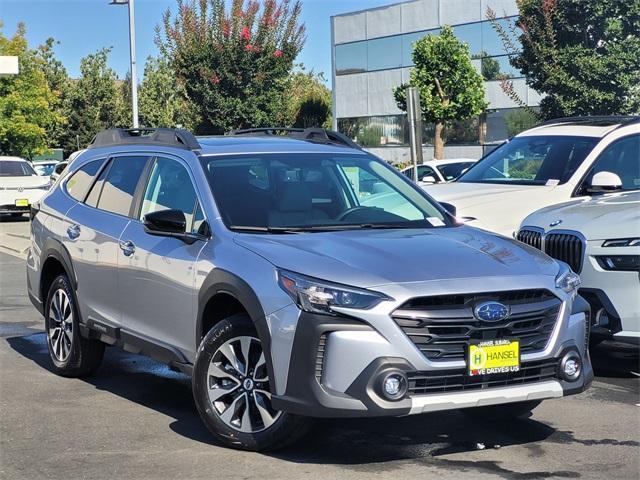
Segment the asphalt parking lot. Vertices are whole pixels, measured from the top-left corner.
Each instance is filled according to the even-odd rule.
[[[224,448],[215,442],[201,423],[192,400],[189,378],[153,361],[108,348],[102,366],[91,379],[65,379],[51,374],[41,317],[29,302],[25,289],[24,251],[28,236],[28,219],[20,221],[0,221],[0,440],[0,478],[11,479],[223,478],[228,479],[369,478],[514,479],[638,479],[640,468],[640,384],[637,350],[602,348],[593,353],[597,376],[591,389],[579,396],[545,401],[529,419],[503,423],[481,418],[474,420],[455,412],[396,419],[320,421],[308,438],[283,451],[266,454],[240,452]]]

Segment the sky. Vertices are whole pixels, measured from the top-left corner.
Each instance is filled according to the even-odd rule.
[[[3,34],[11,37],[15,32],[17,24],[21,21],[26,24],[28,42],[32,48],[44,42],[47,38],[52,37],[59,42],[56,48],[57,57],[63,62],[70,76],[78,77],[81,58],[104,47],[112,47],[109,63],[121,79],[129,69],[128,15],[126,6],[109,5],[109,0],[0,0],[0,19],[4,25]],[[307,34],[306,44],[297,61],[302,62],[308,70],[324,73],[330,85],[331,79],[331,59],[330,16],[337,14],[398,2],[395,0],[303,0],[302,21],[306,24]],[[154,41],[154,28],[161,20],[163,12],[168,8],[176,12],[176,0],[135,0],[135,15],[138,70],[138,78],[140,82],[146,58],[157,53]]]

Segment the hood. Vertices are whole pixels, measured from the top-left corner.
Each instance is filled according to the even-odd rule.
[[[555,229],[560,230],[571,230],[581,232],[589,240],[602,240],[614,238],[624,238],[640,235],[640,192],[623,193],[598,196],[585,200],[576,200],[540,209],[524,219],[521,226],[535,226],[548,231]],[[551,227],[551,223],[561,222]]]
[[[0,176],[0,189],[5,188],[12,188],[12,189],[21,187],[26,188],[35,188],[50,184],[50,180],[48,176],[32,175],[30,176]]]
[[[450,183],[432,185],[424,188],[427,193],[434,197],[437,201],[451,203],[456,207],[458,217],[473,217],[468,223],[472,226],[480,227],[510,237],[525,216],[542,206],[553,202],[556,197],[549,192],[556,186],[538,185],[508,185],[454,182]],[[544,199],[549,199],[546,203]]]
[[[559,268],[555,261],[535,249],[510,239],[465,226],[451,228],[396,230],[359,230],[276,235],[248,234],[237,234],[235,238],[236,243],[263,257],[278,267],[325,280],[362,287],[372,287],[386,284],[477,277],[532,275],[556,275]]]

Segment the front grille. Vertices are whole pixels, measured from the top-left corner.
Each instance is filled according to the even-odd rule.
[[[464,360],[470,340],[488,340],[504,338],[520,339],[520,353],[530,353],[543,350],[547,344],[556,322],[562,302],[547,290],[531,290],[423,297],[411,299],[392,313],[393,319],[424,355],[430,360]],[[472,313],[476,305],[487,300],[497,301],[510,307],[511,314],[506,318],[497,322],[487,322],[476,319]]]
[[[544,236],[544,250],[549,256],[562,261],[568,264],[575,273],[580,273],[582,267],[583,257],[583,243],[581,239],[575,235],[562,233],[551,233]]]
[[[521,242],[525,243],[538,249],[542,251],[542,236],[541,232],[530,230],[519,230],[516,238]]]
[[[501,374],[495,374],[480,376],[467,376],[465,369],[461,369],[426,372],[408,372],[409,393],[415,395],[441,393],[468,390],[500,387],[531,383],[557,378],[557,360],[545,360],[537,362],[529,362],[522,365],[519,371]]]
[[[318,344],[316,356],[315,371],[315,376],[318,382],[322,382],[321,381],[324,365],[324,356],[326,344],[326,333],[321,335]]]
[[[550,256],[568,264],[574,272],[580,273],[583,264],[584,248],[584,243],[582,239],[576,235],[569,233],[548,233],[543,235],[540,231],[525,229],[519,231],[516,238],[520,241],[543,251]]]

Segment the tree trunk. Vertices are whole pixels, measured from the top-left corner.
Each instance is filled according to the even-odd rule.
[[[444,130],[444,122],[437,122],[435,125],[434,148],[434,157],[436,160],[440,160],[444,158],[444,142],[443,138]]]

